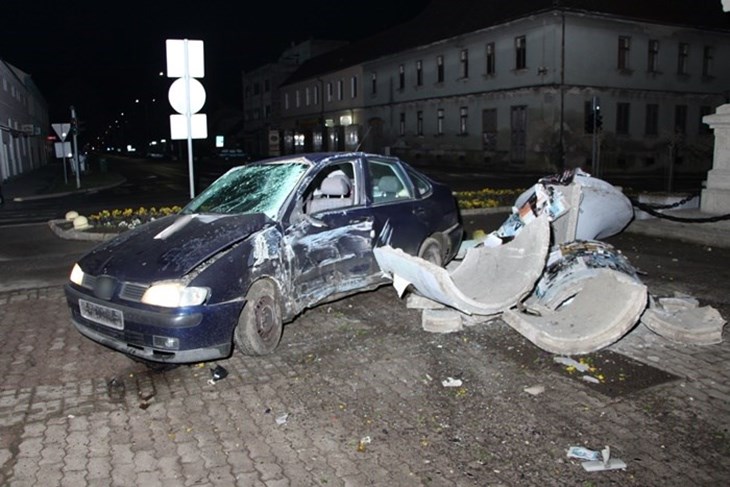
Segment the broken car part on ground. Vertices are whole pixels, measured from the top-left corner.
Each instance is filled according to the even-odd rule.
[[[649,303],[648,291],[627,259],[610,245],[597,239],[615,235],[624,229],[634,216],[630,200],[616,187],[576,169],[557,176],[544,178],[518,198],[512,213],[501,227],[481,240],[464,242],[456,260],[444,270],[390,246],[375,249],[375,256],[383,272],[390,277],[400,296],[411,285],[421,296],[454,309],[450,311],[424,309],[424,329],[446,326],[445,332],[459,330],[465,314],[482,318],[485,322],[497,315],[537,346],[552,353],[569,355],[590,353],[612,344],[631,330],[641,319]],[[668,313],[651,313],[651,329],[659,334],[663,329],[675,339],[681,333],[665,323]],[[725,321],[712,314],[713,326],[702,328],[702,335],[694,342],[708,342],[717,338]]]

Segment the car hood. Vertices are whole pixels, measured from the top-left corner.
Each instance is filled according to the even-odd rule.
[[[97,247],[78,262],[83,271],[92,275],[111,275],[121,280],[141,283],[180,278],[214,255],[245,239],[250,235],[274,224],[266,215],[259,213],[239,215],[174,215],[157,220],[123,233],[114,239]]]

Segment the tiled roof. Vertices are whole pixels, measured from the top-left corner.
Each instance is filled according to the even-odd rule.
[[[431,4],[413,19],[398,26],[323,55],[310,59],[288,78],[284,84],[289,84],[365,62],[379,57],[475,31],[526,16],[556,9],[580,12],[588,12],[665,24],[730,31],[730,14],[723,13],[721,0],[487,0],[433,0]]]

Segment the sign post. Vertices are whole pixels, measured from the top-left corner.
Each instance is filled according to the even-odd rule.
[[[60,139],[61,143],[56,143],[55,147],[56,153],[56,157],[59,158],[59,144],[61,153],[62,152],[64,172],[64,184],[68,184],[68,180],[66,162],[66,154],[69,152],[65,150],[66,146],[65,140],[67,136],[70,129],[70,123],[56,123],[51,126]]]
[[[170,115],[171,139],[176,140],[187,139],[190,189],[190,198],[195,197],[192,139],[207,139],[207,119],[205,114],[196,114],[205,104],[206,93],[203,86],[196,78],[204,78],[204,48],[203,41],[197,40],[177,40],[167,39],[166,43],[167,65],[167,77],[177,78],[170,87],[168,94],[168,98],[171,105],[180,115]]]
[[[80,187],[80,168],[78,155],[77,138],[77,131],[78,123],[77,123],[75,107],[70,105],[71,115],[71,124],[73,128],[73,158],[76,176],[76,184],[78,190]]]

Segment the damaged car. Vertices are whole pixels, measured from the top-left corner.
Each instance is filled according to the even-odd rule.
[[[305,309],[388,283],[374,257],[373,248],[387,244],[442,267],[452,259],[460,246],[463,230],[453,192],[397,158],[358,152],[302,154],[263,160],[231,169],[177,213],[142,225],[96,247],[75,264],[65,290],[75,328],[86,337],[136,359],[151,363],[189,363],[227,358],[235,346],[248,356],[272,353],[280,342],[284,324],[292,321]]]

